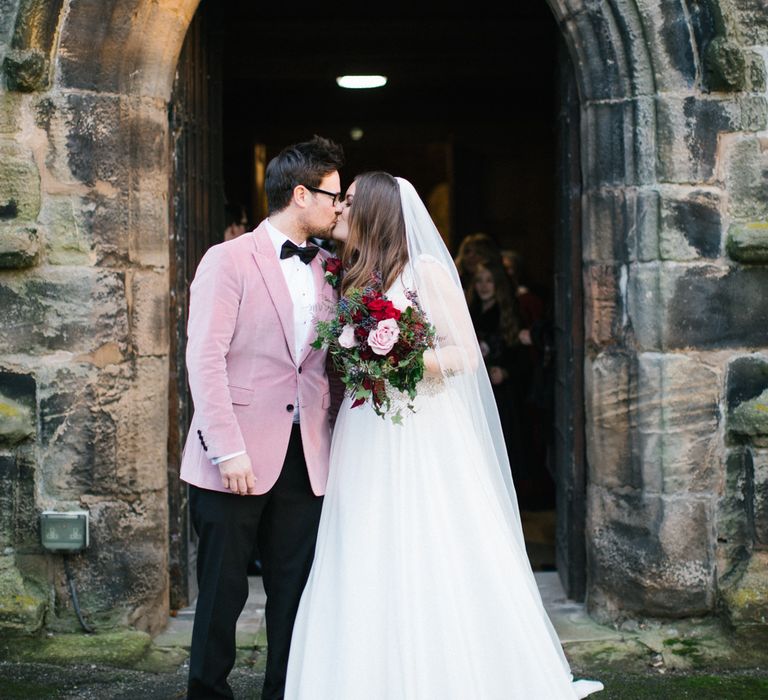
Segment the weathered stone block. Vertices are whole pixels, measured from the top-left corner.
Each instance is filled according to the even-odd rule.
[[[762,56],[753,52],[749,52],[746,58],[747,62],[748,80],[749,89],[755,92],[765,92],[768,79],[766,64]]]
[[[42,627],[47,606],[47,600],[41,592],[24,580],[15,565],[13,556],[0,555],[0,629],[4,632],[11,632],[29,634],[36,632]]]
[[[620,281],[623,267],[614,265],[600,265],[592,264],[584,267],[584,290],[585,332],[588,343],[595,348],[601,348],[608,345],[615,344],[619,341],[621,330],[623,300],[620,288]]]
[[[23,221],[31,221],[37,217],[40,206],[40,181],[39,174],[30,154],[22,152],[16,144],[5,142],[0,142],[0,221],[6,221],[17,218]]]
[[[162,629],[167,621],[167,498],[164,492],[144,494],[131,502],[104,499],[86,496],[82,499],[91,516],[91,546],[73,565],[73,572],[78,578],[81,604],[96,623],[102,617],[113,623],[130,624],[140,630],[154,633]]]
[[[36,430],[36,390],[34,376],[0,370],[0,445],[8,446],[16,444],[35,434]]]
[[[746,263],[768,263],[768,222],[752,222],[744,224],[732,224],[729,228],[726,248],[730,257],[735,260]]]
[[[15,639],[13,644],[0,649],[0,655],[3,659],[20,663],[29,663],[63,665],[79,664],[92,666],[98,664],[108,667],[134,669],[151,648],[152,640],[151,636],[145,632],[134,630],[115,630],[89,635],[78,632],[58,634],[41,638],[25,638]]]
[[[140,270],[130,274],[130,282],[132,291],[130,308],[132,333],[134,347],[138,356],[153,355],[167,355],[169,348],[169,302],[168,297],[169,283],[167,271],[148,271]]]
[[[768,343],[768,295],[764,293],[768,286],[768,268],[733,268],[727,271],[712,266],[700,266],[681,269],[668,269],[669,275],[665,281],[669,286],[668,313],[664,335],[664,346],[672,349],[689,347],[710,348],[741,347],[765,347]]]
[[[9,90],[28,93],[44,90],[49,84],[48,78],[50,66],[45,54],[35,48],[26,50],[14,50],[8,53],[3,62],[3,70],[6,76],[6,80]]]
[[[0,268],[7,269],[22,269],[36,265],[39,259],[40,246],[37,229],[29,227],[21,227],[13,225],[7,225],[0,224]]]
[[[91,213],[83,206],[82,198],[76,195],[53,195],[45,198],[39,217],[39,221],[44,230],[45,236],[46,262],[53,265],[66,265],[73,266],[93,264],[93,247],[90,222]]]
[[[65,350],[76,353],[89,353],[108,343],[117,343],[124,347],[128,341],[128,329],[126,295],[122,273],[82,267],[74,268],[47,267],[35,269],[35,274],[27,276],[16,276],[0,280],[0,306],[4,313],[4,322],[0,329],[0,345],[9,353],[29,353]]]
[[[114,478],[113,491],[125,494],[136,494],[151,491],[162,493],[167,488],[168,374],[167,358],[145,358],[137,359],[135,366],[135,374],[116,403],[105,407],[110,413],[115,429]],[[136,445],[142,445],[138,451]]]
[[[0,55],[1,57],[4,45],[10,44],[10,39],[13,29],[15,18],[15,13],[17,0],[0,0]]]
[[[580,44],[576,47],[579,54],[590,58],[581,65],[578,77],[584,87],[582,94],[587,101],[629,98],[627,75],[631,72],[626,64],[627,56],[616,53],[616,47],[622,43],[616,25],[609,22],[606,13],[599,8],[587,8],[582,11],[573,14],[569,22],[573,26],[570,31],[570,35],[578,37]],[[594,60],[593,57],[599,57],[603,60]]]
[[[659,244],[662,258],[668,260],[690,260],[698,258],[717,258],[720,254],[722,234],[721,197],[718,192],[705,190],[694,190],[684,194],[673,192],[666,192],[661,200],[661,225]]]
[[[589,580],[591,584],[588,601],[589,607],[616,618],[633,615],[682,617],[706,613],[713,608],[714,557],[709,535],[712,525],[709,499],[670,497],[654,495],[611,491],[590,485],[587,528]]]
[[[15,484],[18,478],[18,469],[16,456],[13,451],[3,450],[0,454],[0,487],[0,546],[3,550],[8,547],[12,547],[14,540],[13,534],[14,528]]]
[[[638,10],[641,16],[645,34],[649,39],[646,44],[651,54],[657,89],[661,92],[668,92],[692,87],[696,77],[697,68],[687,12],[683,8],[681,0],[667,0],[666,2],[638,3]]]
[[[586,193],[586,225],[583,234],[583,257],[585,262],[610,263],[657,260],[659,256],[658,227],[659,223],[659,196],[657,191],[634,188],[606,189]]]
[[[764,626],[768,620],[768,552],[762,551],[754,551],[749,559],[743,571],[736,581],[722,590],[721,594],[731,621],[735,626],[756,625]]]
[[[662,350],[662,331],[665,317],[664,310],[664,293],[662,288],[663,268],[657,263],[637,264],[629,266],[627,286],[627,299],[628,321],[633,331],[638,347],[643,350]]]
[[[754,465],[750,448],[739,447],[728,452],[725,464],[725,475],[722,493],[717,503],[716,526],[718,564],[718,578],[727,578],[749,558],[754,544]]]
[[[24,97],[18,93],[8,92],[4,93],[0,92],[0,136],[9,136],[14,139],[19,130],[21,115],[21,108]],[[2,15],[2,0],[0,0],[0,15]],[[2,43],[0,40],[0,48]]]
[[[733,434],[748,438],[756,445],[768,447],[768,388],[755,398],[740,403],[729,412],[728,419],[728,429]]]
[[[637,415],[635,410],[638,393],[637,360],[633,356],[623,353],[601,353],[595,360],[587,364],[585,375],[587,459],[590,483],[613,489],[641,490],[644,486],[642,466],[638,458],[639,452],[636,440]]]
[[[17,49],[37,49],[45,55],[49,55],[53,47],[60,18],[63,0],[21,0],[14,30],[13,47]]]
[[[729,194],[729,212],[732,218],[737,220],[752,221],[768,220],[768,160],[761,139],[755,135],[734,134],[721,137],[720,157],[722,164],[719,172]]]
[[[649,353],[639,356],[638,391],[636,413],[647,489],[672,495],[693,492],[713,492],[716,487],[721,465],[719,426],[720,419],[719,402],[720,378],[714,370],[692,357],[681,355]]]
[[[69,365],[40,371],[38,378],[40,401],[40,450],[42,467],[41,478],[46,493],[56,499],[76,501],[85,493],[106,495],[115,493],[118,489],[115,476],[116,428],[114,418],[108,409],[130,385],[127,378],[120,381],[86,365]]]
[[[56,103],[55,123],[51,128],[52,139],[66,143],[63,149],[67,154],[67,171],[91,189],[82,199],[82,206],[74,215],[86,217],[83,238],[93,245],[93,252],[100,264],[117,265],[130,261],[149,266],[164,267],[168,265],[167,222],[167,115],[164,110],[149,102],[110,95],[68,94],[65,102]]]
[[[719,133],[740,129],[741,108],[737,102],[693,97],[680,98],[664,97],[657,100],[658,177],[661,181],[676,183],[707,182],[713,178],[716,162]]]
[[[655,143],[653,105],[650,98],[639,98],[619,102],[588,104],[582,109],[582,131],[589,146],[586,153],[586,168],[584,172],[584,186],[589,190],[609,185],[644,185],[655,181],[654,156]]]
[[[744,95],[739,98],[739,102],[741,110],[741,115],[740,122],[742,131],[761,131],[768,128],[768,102],[764,96],[760,95]]]
[[[705,82],[709,89],[718,92],[737,92],[745,90],[748,85],[747,63],[743,50],[739,45],[723,36],[718,36],[708,45],[704,55]]]
[[[756,354],[736,358],[729,363],[727,373],[727,406],[729,411],[745,401],[755,398],[768,389],[768,356]]]
[[[740,1],[729,6],[729,13],[739,28],[739,33],[744,37],[745,43],[753,45],[768,45],[768,24],[765,20],[766,14],[766,5],[765,0],[738,0]]]
[[[30,577],[29,572],[22,568],[20,562],[22,555],[31,554],[40,554],[42,549],[39,526],[39,509],[37,501],[37,473],[38,467],[36,446],[31,442],[15,448],[16,458],[16,477],[13,486],[13,524],[12,545],[17,556],[17,565],[26,580],[45,581],[39,577]]]
[[[145,174],[165,172],[166,155],[163,149],[167,127],[167,113],[145,102],[112,95],[101,95],[72,93],[67,95],[65,104],[61,108],[65,110],[68,125],[67,150],[71,172],[77,180],[91,186],[98,182],[107,183],[126,190],[133,186],[137,170]]]
[[[754,500],[754,528],[756,545],[763,547],[768,546],[768,450],[759,448],[753,448]]]

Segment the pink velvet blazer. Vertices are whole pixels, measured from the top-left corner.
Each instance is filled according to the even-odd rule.
[[[223,491],[218,468],[210,459],[245,450],[252,463],[257,493],[265,493],[275,484],[283,465],[292,426],[294,407],[298,395],[302,441],[313,493],[323,495],[327,479],[330,441],[329,415],[330,395],[325,352],[308,347],[315,335],[312,328],[303,357],[295,357],[292,306],[290,294],[264,222],[252,232],[210,248],[201,261],[191,286],[186,359],[194,413],[182,458],[180,479],[202,488]],[[315,306],[317,318],[326,319],[332,314],[337,292],[324,280],[322,261],[328,255],[322,249],[310,264],[314,275],[316,295]]]

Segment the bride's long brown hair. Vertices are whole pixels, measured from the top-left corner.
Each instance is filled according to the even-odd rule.
[[[402,271],[408,260],[406,234],[398,183],[393,176],[385,172],[377,171],[361,174],[355,178],[356,187],[349,215],[349,235],[344,248],[342,261],[346,270],[342,283],[342,294],[354,287],[365,287],[371,283],[375,274],[380,274],[382,291],[388,289]]]

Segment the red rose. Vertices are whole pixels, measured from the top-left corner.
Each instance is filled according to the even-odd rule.
[[[337,275],[341,271],[342,267],[341,260],[335,257],[331,257],[326,260],[325,265],[325,271],[332,275]]]
[[[401,311],[394,306],[391,301],[382,299],[377,299],[370,301],[367,305],[371,316],[378,321],[390,319],[399,320],[401,313]]]
[[[373,301],[382,298],[382,293],[377,290],[371,290],[371,291],[363,295],[361,299],[363,304],[368,305]]]

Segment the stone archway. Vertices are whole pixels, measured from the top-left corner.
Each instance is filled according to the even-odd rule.
[[[755,512],[748,489],[763,488],[744,470],[742,449],[730,450],[734,434],[724,393],[733,394],[733,367],[744,361],[739,356],[768,345],[764,322],[768,310],[757,289],[768,282],[765,268],[745,267],[739,263],[765,261],[753,236],[751,255],[732,254],[747,234],[737,221],[745,216],[765,220],[766,208],[753,195],[766,179],[758,164],[759,130],[766,129],[765,72],[766,21],[756,6],[736,11],[730,4],[715,2],[577,2],[549,0],[576,67],[581,104],[583,270],[586,347],[588,605],[595,616],[614,619],[627,615],[682,616],[713,612],[718,595],[741,576],[746,557],[750,584],[767,576],[758,535],[745,533]],[[766,356],[749,356],[750,372],[764,371]],[[751,399],[767,387],[757,380],[743,393]]]
[[[3,333],[2,368],[24,421],[14,435],[5,435],[7,462],[14,465],[7,539],[14,550],[9,562],[15,572],[8,596],[23,593],[28,603],[0,623],[25,631],[41,626],[53,583],[60,601],[68,601],[60,558],[42,553],[36,523],[39,510],[85,508],[90,512],[91,546],[71,560],[82,606],[103,624],[127,624],[153,633],[164,626],[168,616],[166,451],[168,371],[168,104],[179,50],[199,0],[157,2],[153,0],[42,3],[22,0],[3,59],[8,91],[3,96],[3,169],[11,188],[3,193],[14,208],[14,217],[5,217],[4,266],[16,272],[3,274],[2,297],[10,312]]]
[[[734,10],[726,0],[690,2],[549,0],[575,64],[581,99],[588,483],[587,512],[588,603],[596,616],[691,615],[713,610],[720,584],[737,585],[746,562],[749,576],[765,576],[758,554],[766,539],[766,504],[753,496],[768,470],[764,426],[757,420],[733,423],[730,415],[768,388],[765,332],[768,302],[758,291],[768,284],[765,199],[766,59],[768,33],[756,2]],[[3,597],[27,602],[0,619],[0,626],[28,630],[41,627],[52,586],[64,590],[59,561],[40,549],[35,518],[41,509],[86,507],[91,513],[92,545],[74,562],[83,604],[103,618],[155,632],[167,618],[166,399],[168,387],[168,102],[180,47],[199,0],[17,0],[0,22],[0,51],[6,83],[0,121],[0,224],[2,228],[0,299],[8,313],[0,325],[2,404],[15,417],[0,432],[2,494]]]

